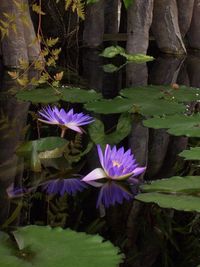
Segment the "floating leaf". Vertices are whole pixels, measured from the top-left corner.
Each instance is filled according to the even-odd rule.
[[[162,85],[164,86],[156,85],[150,85],[146,86],[142,86],[129,88],[126,88],[120,91],[120,95],[124,96],[125,97],[139,100],[143,98],[148,98],[150,102],[151,99],[160,99],[171,100],[179,102],[185,102],[196,101],[200,100],[200,89],[186,86],[178,85],[178,89],[174,89],[173,85]]]
[[[167,179],[163,179],[152,181],[151,184],[146,184],[141,187],[142,191],[146,193],[147,192],[156,192],[175,193],[183,193],[187,194],[196,193],[200,193],[200,176],[187,176],[185,177],[175,176]]]
[[[86,103],[92,101],[97,100],[102,98],[102,95],[93,90],[86,90],[78,88],[65,88],[61,89],[62,94],[61,96],[61,100],[73,103]]]
[[[103,238],[97,235],[90,235],[83,233],[78,233],[69,229],[65,230],[61,228],[54,228],[38,226],[25,226],[27,227],[20,228],[13,233],[16,240],[20,240],[21,249],[14,247],[9,238],[9,236],[3,233],[0,236],[1,241],[0,252],[0,265],[6,267],[30,267],[28,266],[37,267],[65,267],[63,266],[72,267],[100,267],[105,266],[114,267],[118,266],[121,261],[123,256],[118,254],[119,250],[115,247],[109,241],[103,242]]]
[[[95,118],[95,122],[88,127],[89,133],[92,140],[95,144],[100,144],[103,146],[107,144],[114,145],[118,144],[121,141],[130,133],[131,129],[131,124],[132,120],[131,118],[131,114],[127,113],[125,113],[120,116],[120,117],[115,131],[109,134],[105,134],[104,130],[104,126],[102,122],[100,120],[96,119]]]
[[[173,101],[168,101],[161,99],[162,100],[156,99],[152,99],[150,102],[148,98],[143,98],[129,99],[118,97],[117,97],[113,99],[104,99],[100,101],[88,103],[85,106],[86,109],[94,112],[103,114],[118,113],[122,113],[128,111],[132,112],[133,113],[138,113],[146,116],[147,115],[160,115],[169,114],[180,113],[184,111],[185,109],[184,105],[182,104],[177,103]]]
[[[185,160],[200,160],[200,147],[192,147],[194,148],[190,148],[190,150],[185,150],[183,151],[178,155],[185,158]]]
[[[135,197],[138,200],[148,203],[155,203],[161,207],[164,208],[170,208],[182,211],[196,212],[200,212],[200,197],[193,196],[187,195],[174,195],[158,193],[142,193],[144,194],[140,194]]]
[[[200,137],[200,114],[195,114],[192,116],[187,116],[183,114],[175,114],[177,115],[168,116],[161,118],[154,118],[148,119],[143,121],[144,126],[151,128],[158,129],[166,128],[168,133],[178,136],[184,135],[190,137]]]
[[[77,103],[84,103],[103,98],[101,94],[97,93],[93,90],[85,90],[78,88],[62,88],[56,87],[56,89],[50,88],[52,87],[46,87],[48,88],[30,90],[22,91],[16,94],[17,99],[24,101],[30,101],[33,103],[44,103],[44,104],[57,102],[61,100],[68,102]]]
[[[16,94],[17,99],[19,100],[26,101],[30,101],[33,103],[42,103],[46,104],[49,103],[53,103],[58,102],[60,98],[59,96],[53,88],[46,88],[44,89],[36,89],[32,90],[20,91],[20,92]]]
[[[126,112],[130,110],[133,106],[132,100],[127,99],[119,97],[117,97],[113,99],[104,99],[100,101],[96,101],[89,103],[85,104],[84,106],[87,110],[96,112],[97,113],[105,114],[120,113]]]

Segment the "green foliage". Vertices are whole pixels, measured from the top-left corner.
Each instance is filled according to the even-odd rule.
[[[198,160],[199,162],[200,158],[200,147],[193,147],[191,148],[189,149],[191,150],[185,150],[183,151],[178,155],[185,158],[185,160]]]
[[[143,121],[144,126],[156,129],[160,129],[164,128],[168,129],[167,132],[173,135],[180,136],[184,135],[190,137],[200,137],[200,114],[195,114],[191,116],[187,116],[183,114],[175,114],[177,115],[163,117],[161,118],[154,118],[148,119]]]
[[[56,91],[53,87],[48,87],[46,88],[31,90],[22,91],[16,94],[17,99],[19,100],[26,101],[30,101],[33,103],[44,103],[42,104],[53,103],[57,102],[60,100],[68,102],[77,103],[84,103],[100,99],[102,98],[101,94],[97,93],[93,90],[85,90],[78,88],[56,88]]]
[[[17,245],[14,245],[7,234],[1,233],[0,240],[1,238],[0,255],[0,265],[6,267],[46,267],[44,266],[53,267],[66,267],[64,266],[73,267],[100,267],[104,266],[115,267],[122,261],[122,255],[118,255],[119,250],[108,241],[104,242],[101,236],[95,235],[90,235],[83,233],[78,233],[68,229],[64,230],[61,228],[55,228],[36,226],[27,226],[20,228],[14,232],[14,237],[16,241]]]
[[[156,85],[149,85],[147,86],[143,86],[128,88],[126,88],[120,91],[120,95],[129,98],[136,100],[136,99],[140,101],[142,98],[146,98],[150,101],[153,99],[162,99],[170,101],[183,102],[185,102],[196,101],[200,99],[199,94],[199,88],[195,88],[182,85],[178,85],[178,89],[174,89],[173,85],[162,85],[164,86]]]
[[[164,208],[171,208],[183,211],[187,211],[194,212],[192,211],[200,212],[200,199],[199,195],[200,191],[200,176],[190,176],[182,177],[176,176],[167,179],[163,179],[154,181],[149,184],[143,185],[141,189],[143,193],[141,193],[135,198],[141,201],[149,203],[155,203]]]
[[[105,114],[120,113],[126,112],[130,110],[132,110],[131,109],[133,105],[132,101],[121,97],[117,97],[113,99],[104,99],[101,101],[97,101],[85,104],[84,106],[87,110],[96,112],[97,113]]]
[[[131,115],[127,113],[125,113],[120,116],[120,117],[115,131],[109,134],[105,134],[104,130],[104,126],[102,122],[96,118],[94,123],[89,125],[89,133],[92,140],[95,144],[100,144],[103,146],[105,146],[107,144],[113,145],[117,144],[122,140],[130,133],[131,129],[131,124],[132,118],[131,120]]]
[[[151,192],[174,193],[178,193],[195,194],[200,193],[200,176],[187,176],[183,177],[177,176],[172,177],[167,179],[163,179],[152,181],[151,184],[146,184],[141,187],[142,191],[145,192]]]
[[[168,194],[153,192],[151,193],[146,193],[140,194],[135,197],[136,199],[146,203],[155,203],[161,207],[164,208],[176,209],[177,210],[191,212],[200,212],[200,197],[193,196],[189,195],[176,195]]]
[[[24,143],[17,149],[16,153],[26,158],[29,163],[30,167],[32,171],[39,172],[42,170],[42,166],[41,159],[44,158],[44,153],[40,154],[40,152],[48,151],[48,152],[52,158],[57,158],[62,156],[63,152],[63,148],[65,148],[68,143],[68,141],[62,138],[58,137],[45,137],[47,138],[42,138],[37,140],[29,141]]]
[[[130,99],[119,97],[119,96],[113,99],[104,99],[100,101],[93,102],[85,104],[85,108],[90,111],[94,111],[94,112],[103,114],[118,113],[126,112],[128,111],[134,113],[138,113],[144,115],[144,116],[149,115],[154,116],[158,115],[171,114],[180,113],[184,111],[185,109],[184,105],[173,101],[169,101],[162,99],[153,99],[149,102],[149,98],[144,97],[141,95],[141,97],[139,93],[135,99],[131,98]]]
[[[113,58],[118,55],[119,55],[123,56],[126,60],[126,63],[118,67],[112,64],[108,64],[103,66],[104,71],[110,73],[115,72],[119,70],[127,64],[130,63],[134,63],[139,64],[154,60],[154,58],[150,56],[148,56],[144,54],[130,54],[126,53],[125,49],[119,46],[112,46],[105,48],[101,54],[99,55],[108,58]]]

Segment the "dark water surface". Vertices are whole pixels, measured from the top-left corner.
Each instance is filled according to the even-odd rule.
[[[105,98],[111,98],[117,95],[119,90],[123,88],[138,85],[155,84],[160,85],[177,83],[195,87],[200,87],[200,55],[196,54],[190,54],[186,57],[160,56],[153,62],[149,63],[147,68],[146,64],[137,65],[131,64],[117,73],[111,74],[103,72],[102,66],[103,60],[99,55],[99,51],[90,49],[84,51],[81,63],[81,74],[87,82],[88,87],[96,90],[102,93]],[[6,227],[5,223],[12,214],[15,209],[17,204],[11,204],[11,200],[7,196],[6,189],[13,183],[19,186],[27,179],[36,179],[35,175],[24,169],[24,160],[16,155],[15,151],[18,145],[24,140],[27,130],[26,125],[30,123],[30,113],[29,115],[30,103],[18,102],[15,97],[8,94],[11,89],[16,88],[15,82],[7,77],[6,71],[2,71],[0,85],[1,90],[0,93],[0,194],[0,225]],[[153,179],[161,177],[168,177],[172,175],[176,172],[175,165],[178,153],[187,147],[188,139],[185,137],[174,137],[170,136],[163,130],[154,130],[143,127],[141,121],[135,116],[130,136],[123,143],[126,148],[131,147],[135,155],[138,162],[141,166],[147,165],[146,179]],[[9,224],[16,225],[25,223],[36,223],[37,219],[43,219],[42,211],[44,207],[36,207],[38,202],[35,201],[32,209],[29,207],[23,211],[24,219],[17,215]],[[106,234],[113,239],[117,234],[119,221],[123,221],[124,229],[129,218],[130,208],[127,210],[115,210],[113,216],[119,220],[118,222],[113,222],[111,217],[107,219],[108,224],[113,225],[114,230]],[[102,116],[107,131],[116,124],[118,115],[110,115],[106,116]],[[87,156],[87,168],[92,169],[98,165],[95,149]],[[96,215],[91,215],[89,210],[84,223],[91,218],[95,218]],[[69,224],[73,225],[75,221],[69,219]],[[38,130],[34,127],[34,134]],[[35,135],[29,134],[31,139]],[[36,215],[31,215],[30,212],[34,212]]]

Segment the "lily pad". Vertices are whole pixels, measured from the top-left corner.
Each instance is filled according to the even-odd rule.
[[[22,91],[16,94],[17,99],[24,101],[29,101],[33,103],[41,103],[45,104],[50,103],[54,103],[60,101],[60,100],[68,102],[77,103],[84,103],[96,100],[102,98],[102,95],[98,93],[93,90],[86,90],[78,88],[66,87],[59,87],[54,89],[51,87],[46,87],[48,88],[37,89]]]
[[[21,91],[16,94],[17,99],[20,100],[25,101],[29,101],[33,103],[41,103],[45,104],[58,102],[60,99],[60,93],[56,92],[54,89],[49,87],[49,88],[40,89],[36,89]]]
[[[130,98],[130,99],[118,97],[117,97],[113,99],[105,99],[100,101],[88,103],[85,106],[86,109],[90,111],[94,111],[94,112],[103,114],[120,113],[126,112],[128,111],[132,113],[137,113],[141,114],[145,116],[148,115],[148,116],[159,115],[169,114],[180,113],[184,111],[185,109],[184,105],[173,101],[168,101],[161,99],[162,100],[157,99],[153,99],[143,98],[139,97],[135,99]]]
[[[78,88],[63,88],[61,91],[62,95],[61,96],[61,100],[68,102],[75,103],[85,103],[100,99],[102,98],[102,95],[93,90],[85,90]]]
[[[193,147],[195,148],[190,148],[190,150],[185,150],[183,151],[178,155],[185,158],[185,160],[196,160],[200,161],[200,147]]]
[[[163,179],[152,181],[151,184],[146,184],[141,187],[142,191],[146,193],[147,192],[156,192],[175,193],[183,193],[187,194],[196,193],[200,193],[200,176],[187,176],[185,177],[175,176],[167,179]]]
[[[196,101],[200,100],[200,90],[199,88],[195,88],[182,85],[177,85],[177,89],[174,89],[173,85],[162,85],[164,86],[156,85],[149,85],[147,86],[143,86],[128,88],[121,90],[120,95],[124,96],[125,97],[133,99],[136,101],[140,101],[144,98],[149,100],[154,99],[161,99],[179,102],[185,102]]]
[[[160,118],[154,118],[148,119],[143,121],[144,126],[151,128],[158,129],[166,128],[168,133],[169,133],[176,136],[182,136],[182,135],[190,137],[200,137],[200,114],[195,114],[192,116],[187,116],[183,114],[175,114],[177,115],[168,116]]]
[[[99,101],[95,101],[84,105],[85,109],[96,112],[96,113],[107,114],[121,113],[129,111],[133,106],[133,101],[131,100],[119,97],[117,97],[113,99],[106,99]]]
[[[119,255],[119,249],[115,247],[109,241],[103,242],[103,238],[97,235],[90,235],[83,233],[78,233],[69,229],[65,230],[58,228],[54,228],[38,226],[25,226],[27,227],[20,228],[13,233],[18,245],[18,248],[13,245],[10,240],[8,235],[4,234],[1,236],[0,257],[0,265],[4,267],[67,267],[100,267],[104,266],[115,267],[122,261],[122,255]]]
[[[191,212],[200,212],[200,197],[188,195],[177,195],[167,194],[161,193],[154,192],[150,193],[144,193],[140,194],[135,197],[136,199],[146,203],[155,203],[161,207],[164,208],[176,209],[177,210]]]
[[[116,56],[122,54],[120,53],[125,53],[125,52],[124,48],[123,48],[119,46],[112,46],[105,48],[101,54],[99,55],[107,58],[112,58]]]

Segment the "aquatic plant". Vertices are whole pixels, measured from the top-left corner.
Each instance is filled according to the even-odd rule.
[[[100,161],[102,168],[96,168],[82,179],[84,181],[91,184],[92,181],[98,180],[104,178],[106,178],[110,180],[115,180],[115,181],[127,179],[134,181],[136,180],[133,177],[137,176],[145,171],[146,167],[138,167],[138,165],[130,149],[125,152],[123,147],[117,150],[116,146],[114,146],[111,150],[111,148],[109,144],[107,144],[105,149],[104,156],[100,146],[101,145],[97,145],[97,148]]]
[[[39,121],[49,124],[56,125],[60,126],[62,130],[61,136],[63,137],[65,133],[65,132],[68,128],[74,131],[81,133],[83,133],[83,129],[79,126],[82,126],[90,123],[94,121],[94,119],[88,115],[86,115],[83,113],[74,113],[74,109],[70,109],[67,113],[64,109],[61,108],[60,110],[55,106],[51,108],[52,107],[48,106],[42,109],[39,113],[42,118],[38,118]]]

